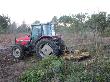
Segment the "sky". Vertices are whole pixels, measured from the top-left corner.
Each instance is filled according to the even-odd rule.
[[[80,13],[85,13],[85,12],[90,14],[95,13],[102,11],[104,11],[110,13],[110,0],[0,0],[0,15],[3,14],[8,15],[11,19],[12,23],[14,20],[17,24],[21,24],[24,20],[27,24],[31,24],[36,20],[38,20],[42,22],[43,23],[51,21],[52,17],[55,16],[59,17],[63,15],[68,15]]]

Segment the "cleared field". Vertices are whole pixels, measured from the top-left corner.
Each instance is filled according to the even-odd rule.
[[[36,64],[37,60],[38,61],[36,57],[35,59],[35,56],[26,57],[24,60],[19,60],[19,61],[14,59],[12,56],[11,52],[11,48],[10,45],[14,44],[14,36],[15,38],[14,34],[1,34],[0,37],[0,82],[15,82],[19,81],[18,78],[23,72],[24,70],[29,68]],[[85,47],[89,48],[93,42],[94,41],[89,41],[88,39],[84,39],[86,40],[79,38],[81,37],[76,38],[75,35],[74,38],[70,38],[73,37],[73,36],[71,36],[70,35],[63,38],[64,39],[66,44],[69,44],[66,46],[70,46],[71,45],[75,47],[73,48],[79,49]],[[103,47],[103,53],[109,54],[105,56],[105,57],[109,56],[110,50],[110,37],[107,37],[102,39]],[[19,34],[20,35],[16,37],[24,36],[24,34]],[[85,61],[88,62],[88,60]]]

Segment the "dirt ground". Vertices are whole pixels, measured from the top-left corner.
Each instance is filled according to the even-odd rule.
[[[30,67],[34,60],[33,61],[32,57],[28,57],[24,60],[18,60],[18,61],[14,59],[11,53],[11,49],[10,44],[11,46],[14,42],[13,43],[14,39],[14,35],[10,34],[11,35],[6,34],[8,35],[0,35],[0,82],[19,82],[18,78],[22,73],[24,70]],[[30,61],[30,65],[29,62],[28,61]]]

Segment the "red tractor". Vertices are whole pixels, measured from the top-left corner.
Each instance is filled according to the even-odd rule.
[[[15,44],[12,48],[12,50],[14,58],[18,59],[22,59],[25,55],[25,54],[34,52],[38,56],[41,58],[43,58],[48,55],[54,55],[58,56],[62,54],[63,54],[63,53],[65,49],[64,41],[61,38],[61,36],[57,36],[54,29],[54,25],[50,23],[46,23],[48,24],[33,24],[31,25],[32,29],[31,35],[27,35],[24,37],[22,37],[15,39]]]

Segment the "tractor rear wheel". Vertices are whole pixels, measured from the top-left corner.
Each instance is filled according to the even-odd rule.
[[[59,48],[58,47],[53,40],[49,39],[41,39],[36,45],[36,54],[41,58],[43,58],[49,55],[59,55]]]
[[[19,45],[16,45],[12,47],[12,54],[15,59],[23,59],[24,54],[23,53],[23,47]]]
[[[64,42],[61,38],[61,41],[60,39],[58,43],[59,43],[60,50],[60,54],[63,54],[65,50],[65,46],[66,47]]]

